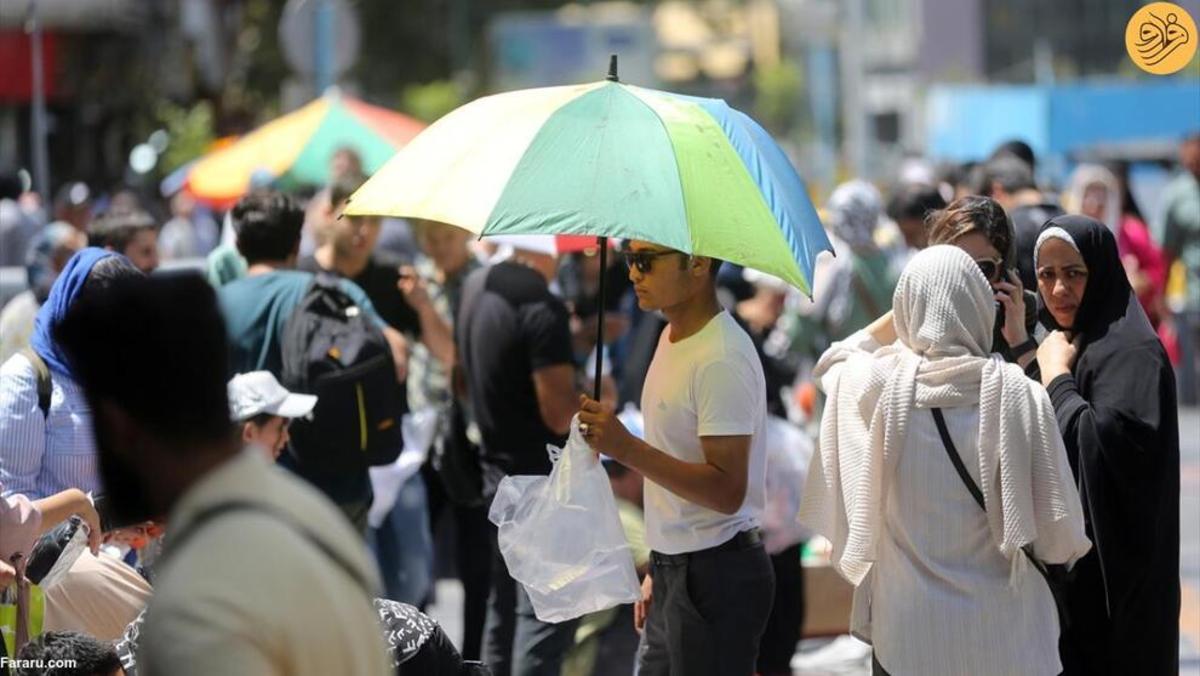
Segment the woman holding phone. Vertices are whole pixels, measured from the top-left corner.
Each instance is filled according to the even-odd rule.
[[[927,218],[929,245],[951,245],[963,250],[972,258],[991,286],[996,306],[996,314],[990,350],[1025,369],[1034,363],[1038,344],[1032,336],[1038,321],[1036,295],[1024,288],[1014,268],[1014,231],[1011,221],[1001,206],[989,197],[968,196],[957,199],[942,210],[930,212]],[[882,346],[895,342],[896,335],[891,311],[867,327],[873,339]]]

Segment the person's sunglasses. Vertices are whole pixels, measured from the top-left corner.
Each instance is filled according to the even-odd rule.
[[[990,283],[994,283],[998,281],[1003,271],[1002,259],[981,259],[975,261],[978,266],[985,277]]]
[[[682,252],[671,250],[666,251],[628,251],[622,252],[627,265],[631,268],[635,268],[642,274],[648,274],[651,270],[654,260],[660,257],[676,254],[682,254]]]

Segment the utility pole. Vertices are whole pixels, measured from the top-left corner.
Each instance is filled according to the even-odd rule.
[[[333,85],[334,57],[334,43],[336,14],[330,0],[317,0],[314,25],[315,30],[314,43],[314,83],[316,96],[322,96],[327,89]]]
[[[38,15],[37,0],[30,0],[27,13],[26,32],[30,36],[32,71],[31,138],[31,147],[33,163],[33,188],[45,199],[50,199],[50,182],[47,143],[47,118],[45,106],[45,91],[42,31]]]
[[[839,56],[842,74],[842,108],[845,157],[853,176],[868,178],[867,166],[869,126],[865,111],[863,91],[864,81],[863,51],[864,19],[864,0],[848,0],[841,5],[843,12],[839,35]]]

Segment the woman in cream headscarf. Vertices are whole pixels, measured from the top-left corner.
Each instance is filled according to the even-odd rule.
[[[1086,216],[1104,224],[1115,235],[1122,264],[1130,283],[1153,326],[1158,329],[1161,318],[1168,315],[1164,297],[1168,273],[1168,265],[1161,250],[1155,243],[1145,222],[1141,217],[1128,186],[1128,177],[1124,176],[1124,181],[1106,167],[1096,164],[1081,164],[1072,173],[1062,199],[1066,213]],[[1163,335],[1165,344],[1170,342],[1169,335]]]
[[[814,371],[828,397],[821,426],[819,451],[810,468],[800,519],[832,542],[834,567],[856,587],[853,632],[875,645],[876,673],[944,675],[1057,674],[1061,669],[1058,653],[1059,619],[1049,587],[1021,549],[1028,547],[1042,563],[1072,563],[1088,551],[1080,504],[1048,395],[1017,366],[990,354],[995,313],[993,291],[973,260],[956,246],[934,246],[916,255],[902,274],[893,297],[896,343],[880,347],[867,328],[828,349]],[[952,463],[930,410],[943,410],[948,435],[987,509],[982,511]]]

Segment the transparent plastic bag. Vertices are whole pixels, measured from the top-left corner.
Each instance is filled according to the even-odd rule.
[[[554,467],[548,476],[511,476],[500,481],[488,517],[498,528],[499,548],[513,579],[521,583],[529,595],[537,618],[545,622],[559,622],[641,599],[641,593],[632,555],[622,528],[608,478],[595,453],[578,432],[577,419],[572,421],[570,437],[564,449],[546,446]]]
[[[781,418],[769,416],[767,421],[766,502],[762,518],[765,548],[769,554],[775,554],[812,536],[812,532],[798,521],[797,517],[814,447],[812,440],[798,427]]]

